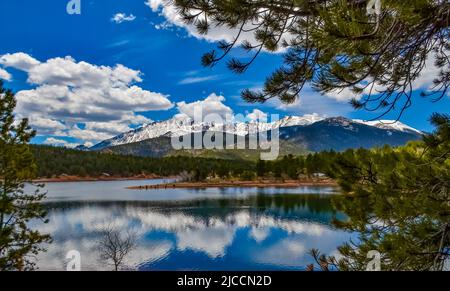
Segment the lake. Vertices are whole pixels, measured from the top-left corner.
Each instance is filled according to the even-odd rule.
[[[81,253],[81,265],[83,270],[112,270],[110,266],[101,261],[97,247],[103,228],[112,227],[121,231],[134,233],[138,239],[136,248],[126,257],[126,265],[130,268],[140,270],[301,270],[314,261],[308,252],[314,247],[329,255],[337,254],[336,247],[354,237],[350,233],[334,228],[331,222],[334,217],[345,219],[344,215],[334,210],[331,203],[332,195],[337,195],[334,187],[301,187],[292,189],[270,188],[183,189],[129,190],[124,188],[131,186],[160,183],[164,180],[50,183],[45,188],[48,194],[45,203],[48,212],[49,224],[34,222],[32,226],[52,236],[53,242],[47,246],[48,252],[39,254],[36,266],[41,270],[65,270],[67,251],[76,250]]]

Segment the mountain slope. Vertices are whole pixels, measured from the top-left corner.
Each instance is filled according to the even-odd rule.
[[[292,125],[279,127],[280,141],[280,155],[294,154],[295,155],[326,150],[342,151],[351,148],[369,148],[386,145],[395,146],[403,145],[410,141],[420,139],[421,135],[418,131],[402,124],[395,127],[366,124],[360,121],[355,121],[341,117],[324,119],[314,122],[308,122],[304,125]],[[119,139],[106,141],[94,147],[104,151],[111,151],[116,153],[150,157],[159,157],[175,155],[206,157],[214,157],[228,159],[258,159],[261,150],[237,149],[232,150],[200,149],[188,149],[176,151],[172,148],[171,136],[181,137],[171,131],[163,135],[141,141],[110,146]],[[242,132],[253,132],[247,127],[235,134],[217,132],[224,134],[224,139],[236,141]],[[210,132],[218,127],[207,127],[203,125],[201,129],[203,133]],[[248,133],[245,138],[248,144]],[[193,140],[193,132],[190,139]],[[187,134],[182,137],[188,138]],[[141,129],[140,134],[145,131]],[[122,140],[124,136],[119,136]]]
[[[292,143],[297,144],[303,144],[309,150],[315,152],[326,150],[330,150],[341,151],[352,148],[369,148],[386,145],[395,146],[403,145],[410,141],[420,139],[421,135],[414,131],[404,130],[386,129],[367,125],[362,123],[354,122],[348,119],[339,117],[340,118],[331,118],[320,121],[308,126],[297,126],[280,129],[280,139],[284,140],[288,140]]]
[[[273,123],[259,122],[238,122],[230,124],[200,123],[195,123],[190,119],[173,118],[162,122],[155,122],[129,132],[121,134],[113,138],[104,141],[91,148],[93,150],[100,150],[108,147],[134,143],[163,136],[178,137],[191,133],[208,132],[224,132],[230,134],[241,136],[245,136],[256,132],[267,131],[276,128],[301,125],[308,125],[323,119],[316,115],[308,115],[303,117],[289,116]]]
[[[387,120],[383,121],[371,121],[367,122],[360,120],[350,120],[342,117],[326,119],[317,115],[306,115],[301,117],[295,116],[288,116],[278,121],[272,123],[262,122],[238,122],[226,125],[210,123],[194,123],[191,119],[173,118],[165,121],[148,124],[129,132],[124,133],[95,145],[91,150],[99,150],[115,146],[130,144],[166,136],[169,137],[178,137],[186,135],[190,133],[211,132],[223,132],[234,135],[241,136],[245,136],[260,131],[267,131],[277,128],[281,129],[300,126],[305,127],[328,120],[340,120],[344,122],[357,123],[376,128],[398,132],[411,133],[417,135],[421,135],[420,131],[401,123]]]

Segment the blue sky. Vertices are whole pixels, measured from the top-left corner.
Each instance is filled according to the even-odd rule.
[[[257,106],[244,103],[238,95],[243,88],[260,88],[265,79],[281,62],[281,55],[263,53],[244,75],[236,75],[228,70],[223,62],[211,69],[201,68],[200,57],[215,47],[214,38],[207,40],[192,36],[186,28],[173,25],[174,21],[162,7],[157,8],[160,0],[119,0],[113,1],[91,0],[81,0],[81,15],[69,15],[66,11],[67,0],[42,0],[38,1],[20,0],[11,1],[1,0],[2,14],[0,18],[0,29],[2,40],[0,44],[0,55],[23,53],[44,64],[55,58],[72,57],[65,60],[77,71],[80,61],[93,66],[88,68],[110,73],[108,82],[115,82],[114,73],[105,68],[115,69],[118,63],[128,69],[141,72],[138,76],[131,77],[120,84],[124,94],[131,92],[126,90],[136,85],[144,97],[165,99],[172,103],[171,107],[160,104],[151,110],[139,111],[140,104],[124,104],[124,108],[116,108],[110,104],[105,105],[105,111],[110,109],[117,117],[101,115],[98,107],[86,110],[78,117],[76,109],[84,104],[68,104],[66,119],[62,109],[51,111],[52,102],[44,103],[45,95],[34,96],[32,91],[43,86],[48,89],[60,84],[55,82],[55,76],[42,77],[45,68],[31,72],[11,63],[11,58],[0,64],[0,74],[10,74],[4,85],[17,92],[24,91],[18,100],[37,100],[42,106],[25,105],[18,109],[23,116],[30,114],[35,117],[37,127],[56,121],[54,130],[48,126],[40,132],[41,136],[34,140],[39,143],[51,138],[72,143],[96,142],[88,130],[103,132],[102,138],[124,129],[139,126],[139,118],[129,118],[130,112],[154,120],[165,120],[180,112],[178,103],[182,101],[186,104],[205,99],[213,93],[225,97],[218,100],[235,113],[249,113],[256,107],[267,113],[278,113],[282,115],[299,115],[316,113],[321,115],[334,116],[344,115],[351,118],[370,119],[377,115],[353,110],[345,100],[338,100],[307,90],[303,92],[299,104],[286,108],[275,102]],[[434,111],[450,113],[449,98],[435,104],[421,98],[416,91],[413,106],[402,116],[401,121],[422,130],[432,130],[427,120]],[[69,102],[75,102],[78,95],[77,86],[84,86],[86,80],[78,80],[67,88],[75,92]],[[119,12],[127,17],[123,22],[111,20]],[[68,66],[62,60],[59,65],[68,70]],[[152,103],[142,107],[149,110]],[[239,56],[239,49],[232,53]],[[63,95],[57,99],[63,103]],[[88,98],[83,103],[88,107]],[[394,113],[387,118],[396,118]],[[153,10],[146,2],[153,4]]]

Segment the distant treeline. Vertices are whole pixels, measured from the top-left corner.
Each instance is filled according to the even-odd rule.
[[[177,175],[184,172],[194,175],[197,180],[201,180],[211,173],[223,176],[226,175],[240,176],[246,170],[254,168],[254,163],[245,161],[238,161],[182,157],[148,158],[97,152],[82,151],[58,147],[33,145],[33,151],[38,167],[38,177],[46,177],[59,176],[64,174],[68,175],[87,176],[99,176],[105,173],[114,176],[128,177],[143,174],[154,174],[164,176]]]
[[[305,156],[285,156],[275,161],[258,161],[234,160],[207,158],[201,158],[181,156],[175,156],[160,158],[149,158],[98,152],[83,151],[58,147],[35,145],[31,146],[38,166],[38,177],[53,177],[63,175],[89,176],[93,177],[100,176],[105,173],[114,176],[128,177],[143,174],[154,174],[164,176],[177,175],[182,174],[188,176],[193,180],[203,180],[209,177],[218,177],[222,178],[235,177],[250,180],[259,177],[268,177],[296,179],[303,175],[310,175],[322,171],[326,165],[326,161],[333,153],[326,152],[318,154],[312,154]]]

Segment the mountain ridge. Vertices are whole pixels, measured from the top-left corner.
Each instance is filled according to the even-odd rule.
[[[236,146],[239,136],[244,136],[247,144],[249,138],[256,128],[266,129],[267,134],[270,138],[273,129],[278,128],[280,141],[280,156],[291,154],[298,155],[329,150],[342,151],[353,148],[367,148],[380,147],[385,145],[400,146],[410,141],[417,140],[423,136],[421,132],[402,123],[368,123],[343,117],[323,118],[319,120],[312,118],[303,119],[289,117],[271,124],[249,123],[243,123],[231,126],[227,129],[216,124],[196,124],[183,125],[177,124],[171,128],[157,128],[164,123],[155,123],[123,134],[94,146],[91,150],[147,157],[161,157],[178,155],[202,157],[212,157],[228,159],[244,159],[253,160],[258,158],[262,150],[238,149],[239,148],[225,150],[215,149],[188,149],[176,150],[172,147],[171,140],[172,136],[185,138],[188,134],[193,141],[193,135],[199,132],[203,135],[212,131],[216,134],[223,134],[223,141],[232,141]],[[156,132],[155,137],[145,138]]]
[[[258,132],[263,132],[272,130],[278,128],[283,128],[299,126],[308,126],[323,121],[336,124],[338,126],[348,126],[352,124],[362,124],[368,126],[390,131],[397,131],[421,135],[422,132],[398,121],[387,120],[375,121],[365,121],[358,119],[353,120],[343,117],[333,117],[327,118],[316,115],[306,115],[304,116],[287,116],[277,121],[269,123],[265,122],[238,122],[227,124],[211,123],[195,123],[190,119],[173,118],[165,121],[155,122],[148,124],[128,132],[123,133],[112,138],[103,141],[90,148],[90,150],[101,150],[105,148],[135,143],[164,136],[171,137],[178,137],[192,133],[201,132],[222,132],[240,136],[244,136]]]

